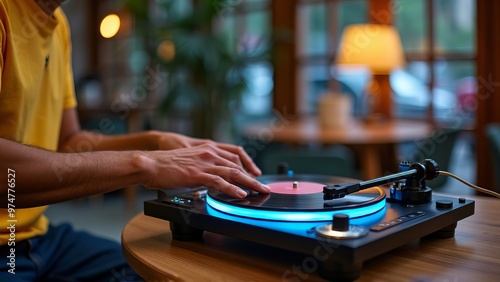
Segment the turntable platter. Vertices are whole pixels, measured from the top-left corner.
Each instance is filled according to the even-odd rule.
[[[324,184],[312,182],[304,181],[298,182],[300,181],[281,181],[277,182],[271,183],[266,184],[271,188],[271,192],[277,194],[287,194],[292,195],[305,194],[309,194],[322,193]]]
[[[370,214],[381,210],[385,205],[385,192],[378,187],[369,188],[349,195],[343,198],[326,201],[323,200],[323,186],[333,184],[339,184],[342,179],[324,176],[308,175],[297,175],[293,176],[283,175],[266,175],[257,179],[270,186],[272,191],[268,194],[260,194],[250,195],[242,199],[235,198],[214,189],[209,190],[207,196],[207,205],[219,211],[234,215],[260,219],[296,221],[320,221],[331,220],[334,213],[346,213],[353,218]]]

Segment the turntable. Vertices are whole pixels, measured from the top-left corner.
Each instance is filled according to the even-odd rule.
[[[368,181],[358,182],[344,178],[316,175],[295,175],[288,170],[281,174],[263,176],[257,179],[271,187],[271,194],[252,194],[242,199],[236,199],[213,189],[208,189],[205,195],[197,196],[190,190],[183,190],[173,194],[163,191],[158,191],[158,199],[144,202],[144,214],[169,221],[174,240],[192,241],[202,239],[204,230],[304,254],[306,258],[296,271],[316,271],[325,278],[331,280],[354,280],[359,277],[364,262],[414,240],[424,237],[452,238],[458,221],[474,213],[474,200],[433,195],[426,183],[439,175],[439,166],[433,160],[425,160],[420,163],[400,163],[401,172]],[[293,278],[295,274],[291,272],[283,274],[283,278]],[[388,195],[381,185],[391,184]]]

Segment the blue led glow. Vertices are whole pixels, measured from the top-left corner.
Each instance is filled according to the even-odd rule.
[[[307,222],[326,221],[331,220],[333,215],[337,213],[343,213],[349,215],[350,218],[356,218],[374,213],[384,208],[386,204],[385,198],[377,203],[362,207],[337,210],[315,211],[291,211],[261,210],[250,208],[240,207],[222,203],[213,199],[207,194],[206,200],[207,204],[215,209],[228,214],[251,218],[268,220],[281,221]]]
[[[265,228],[298,235],[310,237],[316,235],[307,231],[320,225],[331,223],[331,217],[328,221],[320,222],[295,222],[277,221],[257,219],[248,218],[231,215],[214,209],[207,205],[207,212],[212,216],[228,220]],[[386,207],[385,207],[375,213],[362,217],[351,219],[350,222],[353,225],[359,225],[367,227],[374,225],[381,221],[385,217]]]

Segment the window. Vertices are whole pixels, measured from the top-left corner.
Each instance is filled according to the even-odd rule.
[[[430,109],[433,109],[432,118],[443,119],[451,117],[470,122],[474,111],[475,78],[476,70],[475,0],[448,1],[444,0],[389,0],[393,15],[392,22],[399,30],[407,61],[406,68],[391,73],[391,83],[396,117],[425,119],[430,116]],[[317,110],[317,101],[324,92],[334,87],[341,92],[348,92],[356,98],[354,113],[360,113],[363,94],[370,75],[365,71],[353,72],[335,66],[335,56],[343,28],[350,24],[370,22],[368,9],[374,0],[298,0],[296,10],[296,45],[297,113],[301,115],[315,114]],[[275,95],[287,95],[287,93],[275,93]]]
[[[271,34],[271,17],[269,8],[271,0],[240,0],[238,1],[229,1],[220,7],[219,17],[219,21],[215,23],[227,36],[227,40],[228,48],[236,48],[235,52],[254,54],[264,53],[270,48],[269,41]],[[247,88],[242,97],[241,110],[242,114],[249,115],[265,115],[270,113],[272,108],[272,93],[273,85],[272,74],[273,70],[272,65],[268,59],[263,58],[248,65],[245,70],[245,78],[247,82]]]
[[[365,23],[368,21],[367,14],[367,0],[361,0],[341,1],[337,0],[310,1],[299,1],[297,9],[297,32],[296,43],[297,47],[298,77],[299,106],[298,111],[301,114],[313,114],[317,109],[317,103],[320,96],[333,86],[329,84],[337,47],[344,27],[350,24],[357,23]]]
[[[443,0],[394,0],[394,23],[400,32],[402,42],[406,55],[407,63],[406,72],[414,76],[430,90],[429,101],[433,100],[434,115],[438,118],[450,117],[449,109],[454,119],[459,122],[470,122],[476,106],[474,103],[476,67],[476,36],[475,32],[476,0],[449,1]]]

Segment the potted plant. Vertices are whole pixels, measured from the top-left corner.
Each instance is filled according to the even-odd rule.
[[[240,98],[246,87],[245,68],[252,62],[266,58],[268,52],[262,48],[252,51],[234,48],[236,46],[229,46],[227,35],[216,28],[216,23],[221,20],[221,7],[225,7],[225,0],[215,0],[193,1],[193,6],[188,12],[180,13],[174,9],[175,1],[156,1],[154,14],[161,16],[154,18],[148,12],[147,1],[131,1],[125,1],[127,7],[135,17],[135,32],[145,40],[148,52],[164,69],[168,74],[167,79],[166,92],[160,103],[161,112],[170,115],[180,115],[188,119],[191,126],[190,135],[203,138],[218,139],[217,132],[223,127],[228,132],[234,124],[231,122],[238,109]]]

